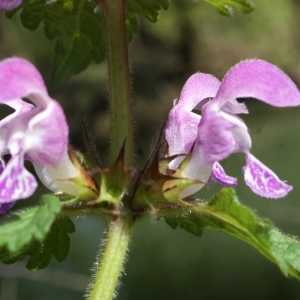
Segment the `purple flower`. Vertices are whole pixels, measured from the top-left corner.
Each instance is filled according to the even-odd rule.
[[[175,101],[174,106],[169,115],[165,133],[168,146],[168,156],[178,155],[169,165],[169,169],[176,171],[187,155],[191,153],[188,163],[181,172],[182,177],[199,180],[200,183],[189,186],[181,193],[180,197],[184,198],[198,191],[207,183],[218,182],[226,186],[236,186],[237,182],[236,178],[228,176],[218,162],[237,152],[244,152],[246,156],[246,165],[243,169],[244,176],[246,184],[258,195],[269,198],[278,198],[283,197],[293,188],[280,179],[268,168],[250,153],[252,143],[246,124],[236,115],[242,113],[248,113],[247,109],[243,103],[237,102],[236,98],[250,97],[258,99],[273,106],[283,107],[300,105],[300,94],[298,89],[288,76],[275,66],[261,60],[247,60],[236,65],[228,71],[221,83],[209,74],[196,73],[189,78],[183,88],[179,99]],[[194,109],[202,111],[201,116],[191,111]]]
[[[5,104],[13,108],[15,112],[0,121],[0,206],[0,213],[3,207],[9,207],[6,203],[11,203],[19,199],[27,198],[32,195],[37,186],[37,182],[34,176],[25,169],[24,164],[24,160],[28,160],[32,162],[39,177],[44,184],[53,191],[61,191],[76,196],[79,191],[73,182],[67,180],[77,176],[78,172],[68,156],[68,128],[63,111],[59,104],[54,100],[49,97],[42,78],[34,66],[25,60],[18,58],[6,59],[0,63],[0,103]],[[3,156],[9,154],[10,158],[5,166]],[[20,98],[25,98],[31,101],[33,105],[24,101]]]
[[[21,4],[23,0],[0,0],[0,8],[1,10],[5,10],[9,11],[15,8]]]

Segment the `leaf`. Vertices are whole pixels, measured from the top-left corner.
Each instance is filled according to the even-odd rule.
[[[180,223],[180,227],[185,229],[186,231],[191,233],[197,236],[202,236],[204,226],[202,226],[198,223],[193,221],[195,220],[190,218],[189,219],[189,215],[188,217],[184,218],[181,219]],[[171,218],[166,218],[166,221],[168,225],[174,229],[176,229],[178,226],[179,225],[178,220],[175,220]]]
[[[281,270],[285,275],[289,274],[300,279],[300,243],[297,239],[284,235],[274,228],[271,222],[265,219],[260,218],[250,209],[244,206],[239,202],[233,189],[229,188],[225,188],[220,193],[216,195],[207,203],[198,204],[197,206],[189,207],[186,212],[182,211],[183,215],[175,217],[166,217],[166,222],[175,230],[178,226],[197,236],[201,236],[203,229],[208,228],[228,233],[248,243],[254,247],[269,259],[278,265]]]
[[[138,15],[133,13],[129,11],[127,11],[126,14],[126,18],[127,36],[128,42],[130,42],[138,32],[139,26],[139,20]]]
[[[75,1],[69,0],[60,0],[44,6],[46,7],[44,16],[45,32],[47,37],[50,39],[58,38],[56,46],[53,70],[50,81],[54,84],[68,79],[71,75],[79,73],[85,69],[93,59],[96,63],[100,63],[105,58],[104,47],[104,42],[101,15],[94,13],[95,6],[94,2],[82,0]]]
[[[14,10],[6,14],[7,18],[12,18],[16,11],[22,10],[20,15],[23,26],[32,31],[36,30],[39,25],[43,22],[46,36],[49,39],[56,39],[55,55],[53,64],[53,68],[50,81],[53,85],[66,80],[75,74],[82,72],[88,66],[91,61],[98,63],[102,62],[105,57],[105,45],[102,19],[101,14],[95,10],[97,6],[96,2],[84,0],[58,0],[54,1],[36,0],[24,0],[22,4]],[[155,23],[161,10],[168,8],[168,0],[128,0],[126,3],[126,21],[128,41],[129,43],[138,31],[139,24],[138,13]]]
[[[219,13],[226,16],[232,16],[233,14],[234,9],[235,9],[242,13],[249,13],[253,11],[254,9],[254,3],[250,0],[203,0],[208,3],[212,4]]]
[[[285,235],[281,233],[277,230],[272,230],[270,238],[270,241],[272,253],[275,258],[274,262],[278,264],[284,274],[286,275],[289,273],[300,280],[300,242],[295,238],[290,237]]]
[[[168,0],[127,0],[126,3],[126,9],[130,12],[134,14],[138,14],[142,15],[146,18],[152,22],[156,22],[160,13],[161,10],[163,9],[167,10],[169,6],[169,4]]]
[[[96,6],[95,2],[83,0],[66,0],[48,1],[45,5],[45,0],[24,0],[19,9],[23,9],[20,16],[23,26],[28,29],[34,31],[42,21],[47,39],[57,39],[53,69],[51,77],[51,83],[54,84],[66,80],[74,74],[77,74],[84,70],[93,59],[98,64],[105,58],[105,47],[101,14],[93,12]],[[15,11],[6,14],[8,17],[12,17]]]
[[[49,264],[53,255],[59,263],[60,262],[66,259],[69,251],[70,243],[70,239],[67,233],[73,233],[75,230],[74,224],[72,222],[68,217],[65,217],[56,219],[52,225],[50,230],[47,236],[43,242],[41,242],[35,239],[18,251],[11,254],[6,248],[1,248],[0,253],[0,260],[6,264],[12,264],[24,258],[28,255],[29,257],[26,267],[31,270],[37,270],[46,268]]]
[[[4,219],[2,226],[0,226],[0,247],[5,247],[11,252],[15,252],[19,250],[33,239],[41,241],[45,238],[56,216],[61,210],[61,206],[59,200],[56,196],[52,195],[44,195],[42,199],[39,207],[35,207],[24,211],[18,212],[12,215],[8,218]]]

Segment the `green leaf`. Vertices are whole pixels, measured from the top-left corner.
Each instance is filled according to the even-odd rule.
[[[53,69],[51,77],[52,85],[70,78],[72,74],[77,74],[84,70],[93,59],[98,64],[105,58],[105,45],[103,35],[103,29],[101,17],[100,13],[93,13],[97,3],[92,1],[80,0],[65,0],[49,1],[46,5],[44,0],[24,0],[19,7],[22,11],[20,16],[23,26],[28,29],[33,31],[43,22],[46,35],[48,39],[57,39]],[[15,11],[8,13],[7,17],[12,17]]]
[[[242,13],[249,13],[253,11],[254,9],[254,3],[250,0],[203,0],[208,3],[212,4],[219,13],[226,16],[232,16],[233,14],[234,9],[235,9]]]
[[[66,217],[56,219],[52,225],[48,234],[44,241],[33,240],[17,252],[11,253],[5,248],[1,248],[0,253],[0,260],[6,264],[12,264],[28,256],[29,258],[26,267],[31,270],[37,270],[46,268],[49,264],[53,255],[59,263],[60,262],[66,259],[69,251],[70,243],[70,239],[67,233],[73,233],[75,229],[74,225],[70,219]]]
[[[176,229],[180,223],[180,227],[185,229],[186,231],[195,235],[201,237],[203,232],[203,227],[201,223],[201,225],[189,216],[186,218],[182,218],[179,224],[178,220],[177,220],[170,218],[166,218],[166,223],[171,227],[174,229]]]
[[[142,15],[152,22],[156,22],[160,13],[161,10],[163,9],[167,10],[169,6],[169,4],[168,0],[127,0],[126,3],[126,9],[130,12],[134,14],[138,14]]]
[[[36,0],[24,0],[22,4],[16,9],[6,14],[7,18],[12,18],[16,11],[21,10],[20,16],[23,26],[32,31],[36,30],[39,25],[43,23],[46,36],[49,39],[56,39],[55,55],[54,59],[53,68],[50,80],[52,84],[56,84],[70,78],[73,74],[77,74],[85,70],[91,61],[98,63],[102,62],[105,57],[105,46],[102,17],[100,12],[94,11],[97,6],[96,1],[78,0],[58,0],[54,1]],[[138,15],[142,15],[153,22],[156,22],[161,9],[168,9],[168,0],[128,0],[126,3],[126,21],[128,41],[129,43],[138,31],[139,24]]]
[[[56,196],[52,195],[44,195],[41,201],[40,206],[25,210],[26,211],[17,212],[4,219],[0,228],[0,247],[5,247],[11,252],[15,252],[19,250],[33,239],[40,241],[45,238],[56,216],[60,211],[61,207],[59,200]]]
[[[130,42],[134,37],[137,33],[139,28],[139,20],[138,15],[133,13],[129,11],[127,11],[126,14],[126,20],[127,34],[128,42]]]
[[[270,236],[271,251],[275,259],[274,262],[278,264],[284,274],[287,275],[288,273],[299,279],[300,279],[300,242],[296,238],[290,237],[281,233],[277,230],[273,229]]]
[[[176,217],[167,216],[165,221],[174,229],[179,227],[197,236],[201,236],[203,229],[208,228],[228,233],[248,243],[254,247],[269,259],[278,265],[281,270],[285,275],[289,274],[300,279],[300,243],[297,239],[284,235],[274,228],[271,222],[265,219],[260,218],[250,209],[244,206],[239,202],[233,189],[226,188],[216,195],[207,203],[202,203],[181,211],[181,215]]]
[[[46,35],[49,39],[58,38],[55,51],[55,55],[53,70],[51,78],[51,83],[57,83],[68,79],[71,75],[79,73],[85,69],[93,59],[97,63],[102,62],[105,56],[105,51],[101,15],[94,13],[95,5],[92,1],[79,0],[75,1],[69,0],[59,0],[50,5],[45,12],[44,20],[45,26],[45,31]]]

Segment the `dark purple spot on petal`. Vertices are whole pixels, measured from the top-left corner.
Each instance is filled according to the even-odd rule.
[[[9,210],[14,206],[16,202],[14,201],[15,202],[5,203],[1,203],[0,206],[0,214],[4,214],[5,213]]]

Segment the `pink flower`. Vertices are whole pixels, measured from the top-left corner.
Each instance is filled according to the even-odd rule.
[[[34,66],[25,60],[18,58],[6,59],[0,63],[0,103],[10,106],[16,111],[0,121],[0,156],[2,157],[7,154],[12,155],[5,166],[3,158],[0,163],[0,204],[10,203],[20,199],[28,198],[32,195],[37,186],[37,182],[34,176],[25,169],[24,165],[24,160],[28,160],[32,162],[40,179],[47,187],[53,191],[61,191],[75,196],[78,194],[78,190],[74,183],[68,180],[77,176],[78,172],[68,156],[68,128],[62,108],[57,102],[49,97],[42,78]],[[28,103],[22,100],[22,98],[29,99],[34,105]]]
[[[228,176],[218,162],[237,152],[244,152],[246,156],[246,165],[243,169],[244,176],[246,184],[258,195],[270,198],[278,198],[283,197],[293,188],[278,178],[276,174],[263,164],[250,153],[252,143],[246,124],[236,115],[242,113],[248,113],[247,109],[244,104],[237,102],[236,98],[250,97],[258,99],[273,106],[283,107],[300,105],[300,94],[298,89],[288,76],[275,66],[261,60],[248,60],[240,63],[229,70],[221,83],[211,75],[201,73],[197,73],[191,76],[183,87],[180,97],[169,114],[166,130],[166,140],[168,144],[168,156],[180,155],[169,163],[169,169],[176,170],[185,158],[187,154],[191,153],[191,159],[181,174],[186,178],[200,180],[204,184],[195,184],[185,189],[180,196],[186,197],[201,189],[205,183],[210,183],[216,181],[226,186],[235,186],[237,182],[236,178]],[[193,109],[202,110],[201,116],[192,112]]]

